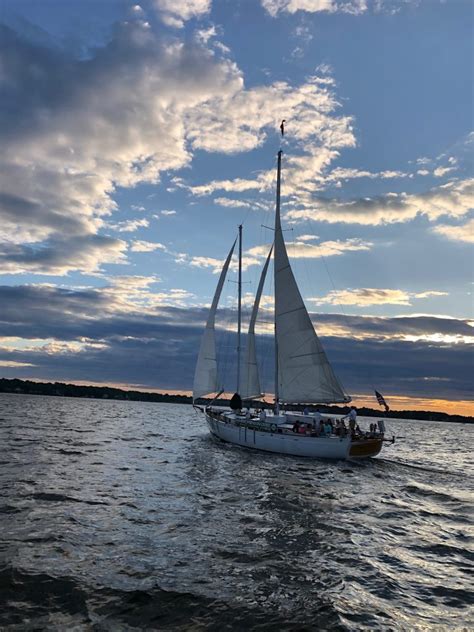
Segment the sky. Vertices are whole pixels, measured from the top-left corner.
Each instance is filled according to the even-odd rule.
[[[282,215],[289,255],[310,315],[338,377],[356,402],[377,406],[372,390],[379,389],[394,408],[420,408],[473,414],[473,147],[473,2],[459,0],[149,0],[136,4],[122,0],[1,0],[0,11],[0,377],[101,384],[148,390],[190,391],[201,334],[222,263],[243,223],[244,326],[248,319],[261,268],[272,240],[277,150],[283,148]],[[234,264],[221,301],[218,335],[222,368],[235,366],[236,269]],[[265,287],[258,329],[261,370],[268,393],[272,382],[272,278]],[[283,140],[278,132],[281,119],[287,120]]]

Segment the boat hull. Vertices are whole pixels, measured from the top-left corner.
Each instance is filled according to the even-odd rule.
[[[353,441],[350,448],[349,454],[349,458],[354,459],[365,458],[372,457],[378,455],[382,448],[383,444],[383,438],[369,438],[362,441]]]
[[[260,431],[219,419],[206,413],[206,420],[211,434],[224,441],[244,447],[275,453],[314,458],[339,459],[344,459],[348,458],[351,445],[350,437],[339,438],[334,436],[329,438],[321,437],[316,438],[311,436],[286,434],[280,433],[276,428],[275,432],[269,431]]]

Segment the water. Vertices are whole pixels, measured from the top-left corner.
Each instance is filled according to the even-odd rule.
[[[473,630],[472,581],[473,562],[470,507],[474,482],[469,477],[473,427],[468,425],[390,420],[388,431],[408,438],[384,449],[379,458],[364,462],[320,462],[254,452],[215,442],[209,437],[203,417],[190,406],[0,394],[0,516],[2,532],[0,555],[0,630],[197,630]]]

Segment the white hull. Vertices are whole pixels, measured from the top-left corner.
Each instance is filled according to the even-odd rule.
[[[238,425],[230,420],[217,419],[217,415],[211,415],[206,410],[206,419],[210,432],[221,440],[241,446],[269,452],[304,457],[332,459],[348,459],[351,446],[351,437],[314,437],[292,433],[283,433],[276,427],[274,432],[270,431],[260,431],[248,428],[244,425]]]

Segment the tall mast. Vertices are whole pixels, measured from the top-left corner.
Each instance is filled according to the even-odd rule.
[[[239,393],[240,387],[240,377],[241,369],[240,371],[241,359],[241,314],[242,292],[242,225],[239,225],[239,257],[238,280],[238,324],[237,347],[237,383],[236,392]]]
[[[275,232],[275,240],[276,242],[278,230],[281,232],[280,207],[280,197],[281,175],[281,162],[282,150],[280,149],[278,153],[277,180],[276,201]],[[274,316],[274,329],[275,333],[274,337],[275,341],[275,405],[274,409],[276,414],[279,414],[279,377],[278,354],[278,344],[276,332],[276,307],[275,305]],[[276,283],[276,276],[277,272],[276,265],[274,265],[275,285]]]

